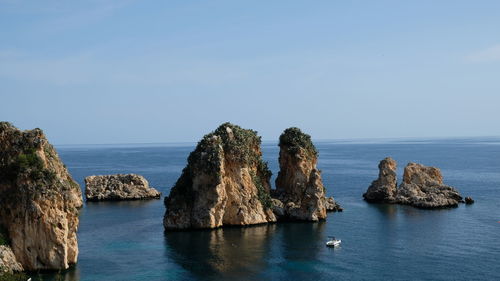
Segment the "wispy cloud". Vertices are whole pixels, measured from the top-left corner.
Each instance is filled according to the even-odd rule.
[[[477,51],[471,54],[466,57],[467,61],[476,63],[485,62],[500,62],[500,44],[498,44],[482,50]]]

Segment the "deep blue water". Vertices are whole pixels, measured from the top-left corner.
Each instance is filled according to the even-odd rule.
[[[326,222],[314,223],[284,223],[241,228],[226,228],[209,231],[176,232],[164,233],[162,223],[164,211],[163,200],[120,202],[86,203],[80,214],[79,243],[80,252],[78,265],[61,275],[64,280],[326,280],[500,280],[500,138],[469,139],[353,142],[343,141],[315,143],[320,153],[319,164],[328,193],[343,205],[345,212],[330,214]],[[177,145],[58,146],[58,152],[74,177],[84,189],[83,178],[93,174],[138,173],[146,177],[151,184],[166,195],[179,175],[194,144]],[[398,175],[401,179],[403,166],[410,161],[438,167],[442,170],[445,183],[456,187],[465,196],[471,196],[477,201],[474,205],[442,210],[421,210],[406,206],[368,204],[362,200],[362,194],[378,173],[378,161],[389,155],[398,162]],[[269,162],[272,172],[277,175],[278,146],[266,142],[263,146],[264,158]],[[342,247],[335,249],[326,248],[324,244],[330,234],[343,239]],[[49,275],[41,275],[45,279],[51,279]]]

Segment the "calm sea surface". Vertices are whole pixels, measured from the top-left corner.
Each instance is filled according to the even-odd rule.
[[[284,223],[242,228],[226,228],[208,231],[175,232],[163,233],[162,219],[165,211],[163,200],[120,202],[85,203],[80,215],[79,242],[80,251],[78,264],[68,271],[57,275],[37,275],[46,280],[330,280],[500,280],[500,138],[354,142],[342,141],[316,143],[320,155],[319,164],[329,196],[334,196],[346,210],[342,213],[330,213],[326,222],[314,223]],[[151,185],[167,195],[186,163],[186,159],[195,144],[165,145],[58,146],[57,150],[73,176],[84,190],[84,176],[121,173],[137,173],[146,177]],[[362,200],[362,194],[378,173],[378,161],[389,155],[399,163],[398,175],[401,179],[403,166],[412,161],[441,168],[446,184],[454,186],[465,196],[471,196],[477,201],[474,205],[442,210],[421,210],[405,206],[381,205],[368,204]],[[263,154],[274,174],[278,171],[278,147],[273,143],[264,143]],[[341,248],[331,249],[324,246],[329,234],[341,238],[343,242]]]

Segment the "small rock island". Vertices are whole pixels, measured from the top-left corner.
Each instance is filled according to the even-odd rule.
[[[462,197],[456,189],[443,183],[443,178],[439,169],[434,167],[429,167],[415,163],[410,163],[404,168],[403,182],[397,188],[396,169],[396,161],[391,158],[384,158],[379,165],[379,176],[377,180],[373,181],[366,193],[363,194],[364,199],[369,202],[380,203],[386,203],[410,205],[419,208],[430,209],[455,207],[464,202]]]
[[[41,129],[22,131],[7,122],[0,122],[0,267],[7,272],[17,271],[54,270],[66,269],[77,262],[78,246],[76,233],[79,223],[79,210],[82,206],[82,197],[80,187],[73,179],[60,159],[56,151],[46,138]]]
[[[325,190],[321,180],[320,173],[316,166],[317,152],[309,137],[296,128],[287,129],[280,139],[280,173],[276,182],[277,190],[271,191],[270,179],[272,174],[267,165],[262,159],[261,140],[256,131],[245,129],[230,123],[224,123],[211,133],[205,135],[188,158],[188,163],[165,201],[166,211],[164,218],[164,226],[166,230],[175,230],[205,228],[215,228],[228,225],[241,226],[275,222],[283,219],[314,221],[326,219],[326,211],[339,210],[340,208],[332,198],[325,198]]]
[[[86,188],[85,193],[87,201],[100,201],[131,200],[158,199],[161,197],[161,193],[154,188],[150,187],[148,181],[142,176],[135,174],[118,174],[112,175],[89,176],[85,178],[85,182]]]

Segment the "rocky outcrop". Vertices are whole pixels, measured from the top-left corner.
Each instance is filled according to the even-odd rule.
[[[397,190],[397,182],[396,169],[397,165],[396,161],[389,157],[381,160],[378,166],[379,170],[379,174],[378,179],[372,182],[368,189],[366,193],[363,194],[364,199],[369,202],[382,202],[391,203],[395,201]]]
[[[335,201],[333,197],[326,197],[325,199],[325,203],[326,211],[329,212],[343,212],[343,208]]]
[[[453,207],[464,201],[458,191],[454,188],[444,184],[440,169],[433,167],[429,167],[415,163],[409,163],[404,170],[403,180],[398,189],[396,181],[396,162],[390,158],[386,158],[379,163],[379,178],[374,181],[363,196],[367,202],[390,203],[410,205],[419,208],[428,208],[426,209]]]
[[[85,193],[88,201],[119,200],[134,200],[160,198],[161,193],[149,186],[148,181],[142,176],[134,174],[119,174],[113,175],[90,176],[85,178],[85,182],[86,188]]]
[[[458,203],[462,202],[462,198],[457,190],[454,188],[443,184],[443,179],[440,170],[434,167],[429,167],[414,163],[409,163],[405,168],[403,177],[403,181],[398,190],[396,199],[398,203],[410,205],[421,208],[436,208],[453,207],[458,205]]]
[[[165,198],[166,212],[164,218],[164,229],[214,228],[226,225],[250,225],[277,221],[272,209],[272,202],[269,194],[271,173],[262,159],[260,146],[261,140],[255,131],[243,129],[238,126],[228,123],[224,123],[211,133],[204,136],[195,149],[188,157],[188,163],[167,198]]]
[[[12,250],[9,246],[3,245],[1,246],[0,247],[0,275],[3,273],[8,272],[6,273],[20,272],[24,270],[22,266],[17,260]]]
[[[76,231],[79,223],[78,216],[82,201],[80,187],[72,178],[59,158],[58,154],[40,129],[21,131],[6,122],[0,122],[0,222],[5,228],[9,237],[11,248],[17,260],[25,270],[54,269],[65,269],[77,261],[78,251]]]
[[[327,203],[334,203],[329,205],[331,210],[336,209],[336,202],[327,202],[325,195],[325,188],[323,185],[320,172],[316,167],[318,154],[317,150],[313,144],[309,135],[305,134],[298,128],[289,128],[284,131],[280,137],[280,152],[279,161],[280,169],[276,181],[276,197],[283,205],[284,216],[276,212],[280,219],[314,221],[325,219],[327,215]]]
[[[473,198],[469,197],[465,197],[465,204],[469,204],[467,205],[472,204],[476,201],[474,201]]]

